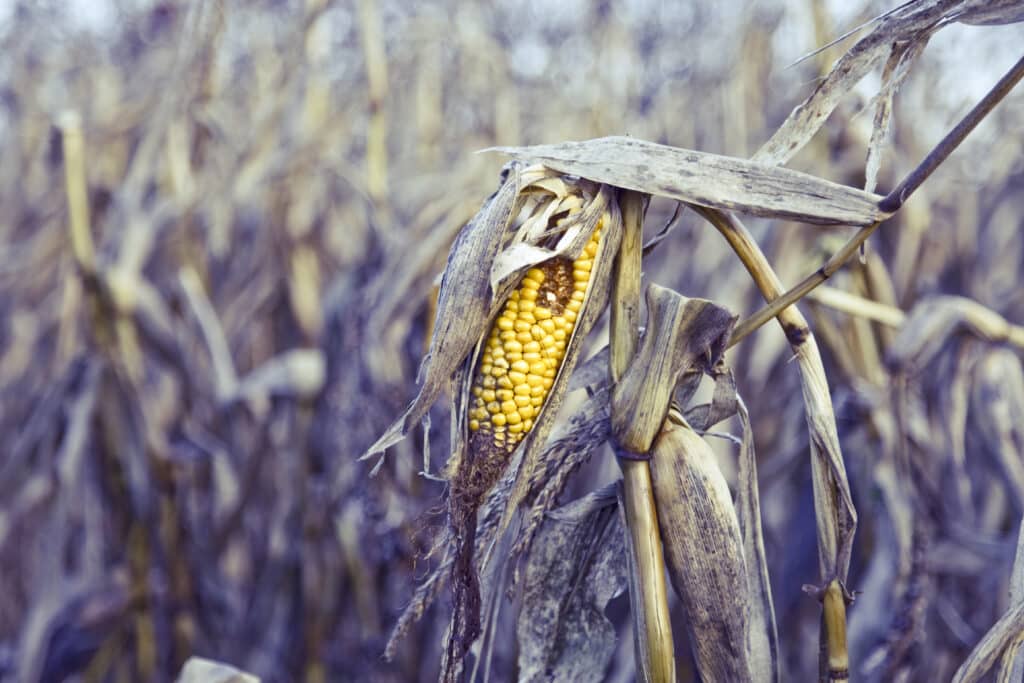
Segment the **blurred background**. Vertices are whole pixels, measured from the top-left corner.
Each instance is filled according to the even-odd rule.
[[[429,454],[419,433],[396,448],[375,479],[357,458],[410,401],[431,323],[434,285],[454,236],[496,186],[503,158],[480,148],[625,134],[682,147],[749,157],[816,84],[849,42],[793,62],[891,5],[879,2],[460,1],[185,0],[5,1],[0,11],[0,680],[171,681],[191,654],[221,660],[271,681],[426,681],[435,679],[450,605],[444,593],[386,663],[381,656],[391,627],[430,567],[431,534],[443,523],[443,485],[418,476],[426,457],[437,472],[446,455],[446,406],[435,408]],[[864,591],[850,611],[852,662],[868,679],[945,680],[1007,606],[1008,582],[1024,500],[1024,392],[1019,355],[937,322],[927,330],[928,354],[910,367],[891,359],[899,330],[806,304],[826,360],[860,524],[849,588]],[[863,260],[837,276],[833,285],[908,311],[938,294],[959,294],[1023,323],[1024,96],[1011,95],[871,242]],[[728,355],[754,422],[765,533],[786,680],[813,679],[820,607],[800,586],[818,581],[806,430],[797,373],[781,330],[769,325]],[[893,187],[1018,57],[1024,26],[950,26],[936,35],[897,96],[892,145],[882,161],[879,190]],[[762,302],[744,270],[711,227],[685,211],[672,235],[644,264],[647,279],[749,314]],[[878,73],[846,97],[823,131],[789,166],[842,183],[861,187]],[[787,285],[814,271],[847,236],[847,231],[751,219],[750,227]],[[632,681],[634,671],[624,595],[609,609],[622,637],[607,680]],[[616,476],[608,452],[572,479],[566,502]],[[675,205],[655,199],[647,216],[650,235],[666,225]],[[681,609],[675,605],[681,680],[691,680]],[[496,677],[515,679],[512,626]],[[722,467],[734,477],[735,453],[722,442]]]

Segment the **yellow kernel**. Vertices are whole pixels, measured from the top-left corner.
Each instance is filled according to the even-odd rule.
[[[476,431],[479,429],[480,425],[479,421],[476,419],[471,419],[469,422],[469,429],[472,431]]]
[[[531,405],[531,398],[527,395],[517,395],[514,399],[516,406],[521,409],[522,408]]]
[[[530,383],[525,383],[516,386],[514,390],[515,396],[530,396],[532,391]]]
[[[584,283],[588,281],[590,277],[589,271],[574,269],[573,276],[574,282],[579,283]]]
[[[592,268],[592,261],[588,259],[580,259],[574,262],[574,269],[577,270],[589,272]]]
[[[526,374],[520,371],[514,370],[508,373],[508,379],[513,386],[518,386],[526,381]]]
[[[572,310],[568,307],[564,312],[565,318],[569,323],[573,323],[577,318],[577,311]]]
[[[554,321],[550,319],[542,320],[537,324],[545,331],[549,333],[554,331],[556,328]]]
[[[545,360],[547,367],[550,368],[557,369],[560,359],[554,356],[553,356],[546,359]]]
[[[534,325],[531,329],[531,332],[533,339],[540,341],[546,336],[543,328],[538,325]]]
[[[565,311],[567,320],[574,320],[574,318],[570,318],[568,314],[570,312],[574,313],[578,313],[581,308],[581,301],[573,299],[567,303]]]
[[[507,360],[511,363],[522,359],[522,354],[517,352],[509,352],[506,356]]]
[[[532,340],[522,346],[522,348],[524,353],[532,353],[539,352],[541,349],[540,342]]]
[[[505,413],[506,421],[507,419],[508,424],[513,425],[519,424],[523,419],[517,411],[513,411]]]
[[[483,391],[482,387],[476,386],[473,387],[473,392],[474,396],[480,397]]]
[[[523,373],[527,373],[530,367],[529,363],[522,360],[519,360],[512,364],[512,370]]]
[[[511,300],[507,302],[504,309],[506,314],[511,313],[518,311],[518,301]],[[507,317],[513,318],[516,316],[510,315]]]
[[[513,301],[518,301],[519,295],[518,291],[513,291],[510,296],[510,300]]]
[[[507,343],[516,339],[516,332],[509,330],[502,332],[500,337],[507,347]]]
[[[550,334],[545,336],[541,343],[542,347],[547,351],[550,351],[555,345],[556,340],[553,334]]]
[[[522,299],[525,301],[535,301],[537,297],[538,293],[536,289],[525,289],[525,287],[522,291]]]
[[[566,327],[567,323],[563,315],[558,316],[553,318],[556,329],[563,329]]]
[[[496,358],[493,364],[496,369],[507,370],[509,364],[507,360],[499,357],[500,358]],[[504,374],[504,372],[501,373]]]
[[[595,257],[598,250],[598,243],[592,239],[585,247],[585,253],[592,258]]]
[[[532,364],[532,363],[541,359],[542,358],[541,353],[537,352],[527,353],[523,354],[522,360]]]
[[[542,401],[546,394],[546,390],[542,384],[542,379],[538,376],[536,385],[531,387],[531,400],[534,406],[538,406],[542,403],[536,401]]]
[[[565,341],[556,341],[554,345],[555,349],[560,357],[564,353],[566,344]]]
[[[523,424],[523,431],[526,432],[530,431],[531,428],[534,422],[530,419],[526,419],[522,424]]]
[[[510,389],[501,389],[496,392],[496,399],[503,402],[512,399],[514,395],[513,391]]]
[[[493,424],[497,427],[503,427],[506,423],[506,416],[501,413],[495,413],[492,417]]]
[[[533,338],[529,331],[530,325],[529,323],[523,323],[527,326],[527,330],[518,332],[516,336],[516,340],[524,344],[529,343]]]
[[[509,389],[513,387],[513,385],[509,377],[504,375],[499,377],[497,383],[498,386],[504,389]]]
[[[551,318],[551,312],[549,309],[537,306],[533,311],[534,315],[538,321],[542,321]]]
[[[523,346],[519,342],[510,340],[504,344],[504,348],[506,352],[523,352]],[[514,332],[513,337],[514,339]]]
[[[482,384],[485,389],[492,388],[496,386],[496,382],[495,377],[488,375],[483,378]]]
[[[565,329],[556,329],[552,334],[554,340],[559,341],[564,341],[567,335]]]
[[[579,302],[583,301],[585,297],[585,293],[580,291],[574,291],[571,296],[571,300]]]
[[[513,400],[505,400],[500,404],[501,412],[508,414],[510,412],[516,411],[517,407]]]
[[[509,423],[508,431],[513,434],[520,434],[524,428],[524,424],[518,421],[513,424],[510,418]]]
[[[514,320],[508,317],[503,316],[498,318],[497,325],[500,330],[512,330],[514,325]]]
[[[542,375],[544,379],[552,379],[556,376],[556,372],[554,368],[548,368],[543,371]]]
[[[504,349],[499,346],[491,351],[492,358],[497,359],[501,359],[504,355]]]
[[[534,311],[536,307],[534,301],[525,301],[525,300],[520,303],[519,308],[519,317],[522,318],[522,314]]]
[[[540,393],[531,397],[531,405],[535,408],[539,408],[543,403],[545,397],[545,393],[543,387],[537,387],[540,391]]]
[[[530,374],[527,380],[529,386],[534,388],[541,387],[543,383],[543,379],[541,375],[534,374]]]
[[[526,291],[536,291],[540,286],[540,282],[532,278],[528,277],[524,277],[521,283],[520,293]]]
[[[518,413],[520,417],[524,419],[531,418],[535,415],[534,410],[532,406],[527,405],[519,407]]]
[[[480,395],[484,402],[488,403],[495,400],[496,395],[494,389],[483,389]]]
[[[489,358],[485,358],[484,364],[481,365],[481,374],[486,375],[484,376],[492,374],[493,366],[491,360]]]
[[[545,277],[545,273],[540,269],[536,268],[532,268],[527,271],[525,278],[531,279],[539,283],[543,283]]]
[[[532,324],[536,322],[536,319],[532,312],[520,311],[517,319],[532,325]]]
[[[544,388],[546,389],[550,389],[554,382],[553,378],[545,377],[542,380]]]
[[[516,320],[514,328],[516,332],[529,332],[531,325],[532,324],[519,319]]]
[[[532,374],[540,374],[546,372],[548,369],[547,364],[543,361],[538,361],[532,364],[531,364],[529,369]]]

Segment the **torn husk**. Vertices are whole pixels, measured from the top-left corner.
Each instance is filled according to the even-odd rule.
[[[711,368],[724,351],[735,317],[728,311],[705,300],[685,298],[671,290],[652,284],[647,287],[648,326],[638,351],[623,376],[614,388],[612,398],[612,432],[620,447],[637,454],[648,452],[664,421],[679,378],[684,373]]]
[[[681,414],[672,410],[654,444],[651,466],[660,527],[670,579],[685,608],[690,639],[701,677],[710,681],[740,681],[763,680],[754,676],[748,649],[749,611],[756,608],[748,587],[740,528],[728,487],[711,448],[685,421]]]

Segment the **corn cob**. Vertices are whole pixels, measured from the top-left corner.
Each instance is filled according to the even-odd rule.
[[[574,260],[557,256],[528,271],[518,287],[510,296],[490,331],[474,377],[469,415],[470,447],[476,453],[510,454],[533,426],[554,383],[585,298],[600,240],[602,226],[600,222],[579,257]]]

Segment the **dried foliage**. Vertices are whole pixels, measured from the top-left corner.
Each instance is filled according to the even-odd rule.
[[[110,0],[97,27],[59,2],[15,3],[0,25],[0,437],[0,680],[310,680],[675,680],[1019,680],[1024,666],[1024,296],[1022,99],[1012,88],[1022,73],[991,46],[1020,49],[1020,1],[920,0],[833,20],[823,3],[610,3],[526,3]],[[602,232],[578,318],[532,427],[509,449],[483,448],[469,426],[489,333],[530,269],[575,263],[599,224]],[[940,56],[952,34],[1004,65],[990,71]],[[787,71],[789,46],[823,47]],[[967,101],[989,92],[959,126]]]

